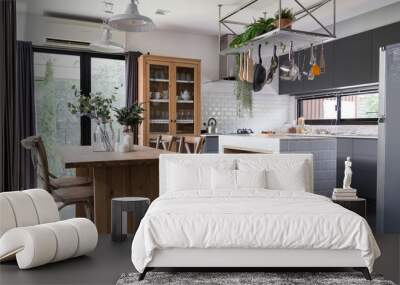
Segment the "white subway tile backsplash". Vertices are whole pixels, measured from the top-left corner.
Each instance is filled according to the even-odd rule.
[[[203,84],[202,89],[202,122],[206,123],[209,118],[213,117],[217,120],[219,132],[233,132],[240,128],[250,128],[254,131],[269,130],[279,128],[290,119],[290,100],[289,96],[283,95],[278,95],[273,86],[266,86],[262,91],[252,94],[252,111],[245,110],[240,106],[240,102],[238,102],[234,93],[234,82],[214,82],[212,83]]]

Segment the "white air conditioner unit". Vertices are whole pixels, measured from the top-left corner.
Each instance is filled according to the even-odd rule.
[[[63,18],[51,17],[42,17],[40,25],[40,34],[42,43],[41,44],[52,47],[74,49],[81,49],[88,50],[90,43],[99,41],[103,32],[102,24],[80,20]],[[125,45],[126,33],[118,31],[113,31],[113,41]]]
[[[49,47],[53,47],[71,49],[76,49],[89,50],[90,48],[90,44],[89,42],[79,41],[67,39],[54,38],[46,37],[44,40],[44,45]]]

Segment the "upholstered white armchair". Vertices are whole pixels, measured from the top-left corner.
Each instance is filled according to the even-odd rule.
[[[83,255],[95,249],[98,239],[98,235],[96,227],[90,220],[83,218],[76,218],[60,221],[57,206],[53,198],[47,191],[40,189],[31,189],[31,190],[8,192],[0,193],[0,262],[16,258],[18,265],[20,269],[26,269]]]

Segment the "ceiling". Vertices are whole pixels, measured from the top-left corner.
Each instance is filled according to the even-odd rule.
[[[217,4],[224,4],[222,15],[226,14],[244,3],[249,2],[246,0],[141,0],[139,7],[141,13],[152,18],[159,30],[181,31],[201,34],[214,35],[218,34],[218,9]],[[94,17],[105,17],[103,0],[17,0],[18,8],[19,12],[25,12],[42,16],[44,12],[54,12]],[[337,6],[337,22],[392,4],[400,0],[336,0]],[[267,12],[267,15],[272,16],[278,7],[278,0],[260,0],[231,19],[233,20],[251,22],[253,18],[257,18],[263,16],[263,12]],[[332,24],[332,13],[331,4],[327,4],[327,6],[320,9],[315,15],[325,24]],[[114,3],[114,13],[119,13],[124,11],[129,0],[106,0]],[[304,19],[297,28],[301,28],[314,30],[318,28],[313,21]],[[282,0],[282,7],[293,7],[295,12],[300,7],[292,0]],[[320,0],[299,0],[303,5],[307,6]],[[165,15],[159,15],[155,14],[157,9],[163,9],[170,12]],[[240,32],[241,26],[236,26],[235,30]],[[228,32],[224,28],[222,32]]]

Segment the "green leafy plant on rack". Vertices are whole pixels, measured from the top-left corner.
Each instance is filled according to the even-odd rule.
[[[238,48],[243,46],[249,42],[249,41],[258,36],[266,33],[271,31],[275,29],[279,26],[279,11],[277,11],[273,17],[267,18],[260,18],[253,23],[247,26],[245,32],[236,36],[229,45],[230,48]],[[281,26],[286,26],[290,27],[291,22],[293,21],[295,17],[291,9],[287,8],[282,9],[280,14],[281,22]]]
[[[245,32],[235,37],[234,38],[229,45],[232,48],[236,48],[240,47],[244,45],[252,39],[258,36],[273,30],[275,29],[275,23],[274,25],[275,19],[273,18],[260,18],[253,23],[247,26]]]

